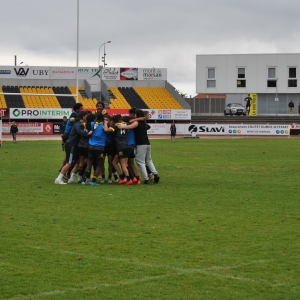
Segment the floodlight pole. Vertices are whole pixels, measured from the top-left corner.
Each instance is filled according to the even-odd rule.
[[[100,51],[102,46],[104,46],[104,59],[105,57],[105,44],[110,43],[112,42],[110,41],[108,41],[100,45],[99,49],[98,60],[98,66],[100,66]],[[104,69],[105,67],[105,60],[104,62]]]
[[[78,103],[78,73],[79,57],[79,0],[77,0],[77,42],[76,59],[76,103]]]
[[[104,69],[106,65],[105,62],[105,44],[110,43],[112,42],[110,41],[108,41],[100,45],[99,49],[98,60],[98,66],[100,70],[100,74],[101,72],[102,66],[100,64],[100,51],[102,46],[104,46],[104,67],[103,65]],[[101,76],[99,76],[100,80],[99,85],[100,83],[99,88],[99,101],[101,101]]]
[[[275,99],[276,103],[276,117],[278,113],[278,104],[279,100],[277,94],[277,88],[278,78],[274,79],[276,80],[276,95]]]

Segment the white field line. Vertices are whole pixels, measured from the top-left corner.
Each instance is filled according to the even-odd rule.
[[[2,299],[0,300],[17,300],[36,299],[45,297],[53,295],[59,295],[68,293],[73,292],[81,291],[94,290],[104,287],[112,287],[121,285],[125,285],[171,277],[180,276],[186,274],[193,274],[198,273],[206,275],[213,276],[221,278],[232,279],[242,281],[252,282],[256,284],[262,284],[272,286],[274,287],[279,286],[286,286],[291,287],[290,283],[275,283],[264,280],[257,280],[249,278],[243,277],[234,276],[226,274],[221,274],[217,271],[225,270],[229,270],[244,266],[251,265],[267,263],[277,260],[271,259],[266,260],[264,259],[260,260],[256,260],[244,263],[234,265],[222,266],[215,266],[207,268],[199,269],[186,269],[164,264],[162,265],[158,264],[146,263],[135,260],[118,258],[104,257],[96,255],[91,254],[87,254],[69,251],[58,250],[56,251],[60,253],[93,258],[101,259],[109,261],[117,261],[129,264],[133,264],[139,266],[143,266],[157,268],[163,268],[176,271],[177,272],[168,274],[155,276],[147,276],[140,278],[123,280],[119,282],[111,284],[103,283],[93,286],[81,288],[71,288],[64,290],[56,290],[48,292],[33,294],[17,297]],[[51,250],[41,247],[30,247],[32,248],[45,251],[49,251]],[[293,286],[292,289],[298,289],[300,286]]]

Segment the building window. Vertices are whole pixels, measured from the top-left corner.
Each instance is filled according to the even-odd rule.
[[[276,68],[268,68],[268,74],[267,87],[276,87],[277,83],[276,74]]]
[[[238,68],[237,81],[237,87],[246,87],[245,72],[245,68]]]
[[[215,77],[216,79],[215,72],[215,68],[208,68],[207,77],[207,87],[210,88],[215,88],[216,86],[216,82]]]
[[[297,87],[296,71],[296,68],[295,67],[291,67],[290,69],[289,67],[289,72],[288,87]]]
[[[245,78],[245,68],[238,68],[238,78]]]

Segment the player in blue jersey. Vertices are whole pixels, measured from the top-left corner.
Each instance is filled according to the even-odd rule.
[[[89,184],[93,186],[99,185],[96,180],[100,172],[103,174],[104,172],[104,150],[106,139],[106,133],[104,130],[104,126],[103,121],[104,119],[102,114],[97,114],[95,122],[91,122],[91,130],[93,131],[89,139],[88,163],[85,171],[86,184]],[[95,165],[94,175],[93,176],[92,181],[90,181],[91,174],[91,170],[93,165]]]

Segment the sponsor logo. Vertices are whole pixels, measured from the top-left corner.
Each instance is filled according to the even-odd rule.
[[[48,123],[45,128],[45,130],[49,133],[51,131],[51,127]]]
[[[137,78],[138,75],[136,71],[132,70],[129,70],[122,72],[121,75],[127,78]]]
[[[214,132],[218,133],[221,132],[225,132],[225,128],[222,126],[216,127],[218,126],[214,127],[209,127],[203,126],[199,126],[199,132],[210,132],[208,133]],[[238,131],[234,130],[234,134],[235,133]]]
[[[195,132],[197,132],[197,126],[195,125],[190,125],[188,129],[188,130],[190,133]]]
[[[146,74],[153,74],[158,73],[159,74],[163,72],[159,69],[143,69],[143,73]]]
[[[11,74],[11,70],[0,70],[0,74],[3,75],[10,75]]]
[[[73,70],[52,70],[52,74],[59,74],[63,75],[70,74],[75,74],[75,71]]]
[[[96,72],[100,71],[100,69],[94,68],[78,68],[78,72],[81,73],[85,73]]]
[[[158,69],[143,69],[143,77],[144,79],[151,78],[155,78],[162,77],[162,70]]]
[[[103,75],[108,76],[118,76],[119,72],[118,70],[112,69],[105,69],[104,68]]]
[[[101,70],[100,69],[96,71],[96,73],[90,78],[97,77],[101,79]]]
[[[34,109],[14,109],[12,113],[15,118],[22,117],[30,118],[31,117],[42,117],[40,118],[47,117],[58,117],[69,116],[69,111],[58,110],[54,110],[48,109],[50,110]]]
[[[15,72],[18,77],[26,77],[28,73],[29,69],[28,67],[26,70],[23,68],[18,68],[20,69],[14,68]]]
[[[47,76],[49,72],[49,70],[33,70],[32,73],[34,76]]]

